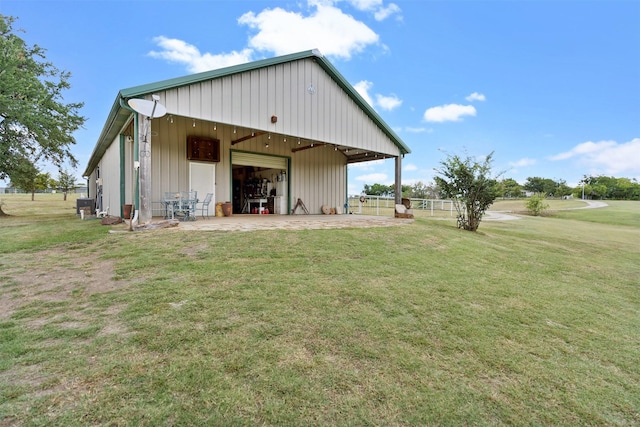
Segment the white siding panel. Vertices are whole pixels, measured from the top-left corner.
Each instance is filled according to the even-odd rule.
[[[233,111],[233,101],[232,78],[228,77],[222,79],[222,116],[221,121],[225,123],[232,123]]]
[[[178,110],[180,115],[187,116],[191,116],[190,103],[190,85],[185,87],[180,87],[176,89],[177,93],[178,103]]]
[[[302,151],[295,154],[291,161],[291,200],[293,205],[300,197],[312,215],[320,213],[322,205],[327,205],[331,207],[342,207],[346,199],[346,162],[344,156],[339,152],[334,151],[330,146],[325,146]]]
[[[275,81],[270,71],[273,67],[259,70],[258,79],[259,90],[254,91],[258,97],[256,101],[259,105],[259,114],[256,121],[252,126],[258,129],[263,129],[275,131],[274,127],[270,122],[270,117],[275,114],[277,115],[277,111],[275,111]]]
[[[213,112],[212,103],[212,81],[206,81],[200,83],[200,89],[201,94],[200,105],[200,117],[207,120],[213,120],[212,110]]]
[[[120,215],[120,142],[119,144],[120,137],[117,136],[105,153],[100,162],[100,175],[103,184],[102,191],[102,206],[103,210],[109,209],[110,215]]]
[[[251,126],[254,113],[252,106],[252,98],[253,100],[252,91],[253,91],[252,82],[255,79],[250,75],[257,72],[252,70],[251,72],[240,75],[240,81],[239,96],[233,97],[240,103],[239,108],[239,116],[237,119],[244,116],[248,121],[248,125]],[[243,120],[235,121],[233,123],[239,123]]]
[[[232,85],[231,83],[231,102],[230,106],[231,110],[231,118],[230,123],[236,123],[240,125],[250,125],[243,120],[242,112],[242,91],[243,89],[242,84],[244,79],[246,78],[247,74],[236,74],[236,75],[231,76]]]
[[[223,121],[223,80],[220,79],[211,81],[211,95],[212,115],[208,119],[215,122],[219,122]]]
[[[202,112],[201,100],[202,98],[202,87],[201,83],[197,83],[189,86],[189,99],[190,117],[201,118],[203,117]]]
[[[167,109],[170,113],[188,117],[195,117],[219,123],[235,124],[240,127],[297,136],[307,140],[311,139],[360,149],[375,150],[391,155],[398,155],[398,149],[394,144],[322,68],[312,58],[219,78],[210,82],[200,83],[167,91],[164,98]],[[277,124],[271,124],[270,119],[273,114],[279,117]],[[317,92],[310,94],[307,89],[311,83]]]

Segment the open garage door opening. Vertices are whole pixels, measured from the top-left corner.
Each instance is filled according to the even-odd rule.
[[[267,155],[238,151],[232,151],[231,155],[232,171],[232,188],[233,212],[247,214],[287,214],[290,206],[289,197],[289,161],[287,157]]]

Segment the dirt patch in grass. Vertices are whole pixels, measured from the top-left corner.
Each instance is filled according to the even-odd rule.
[[[17,310],[35,303],[62,303],[66,301],[84,299],[96,294],[109,292],[129,286],[130,282],[114,280],[114,262],[110,260],[103,260],[93,259],[89,260],[61,259],[60,254],[48,251],[35,254],[27,259],[23,255],[17,256],[12,255],[4,256],[1,264],[5,267],[2,275],[7,285],[0,289],[0,306],[4,307],[0,314],[0,320],[11,317]]]

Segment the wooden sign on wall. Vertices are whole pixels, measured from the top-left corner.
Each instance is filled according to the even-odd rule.
[[[212,162],[220,162],[220,141],[209,137],[193,136],[187,136],[187,156],[188,160],[192,160]]]

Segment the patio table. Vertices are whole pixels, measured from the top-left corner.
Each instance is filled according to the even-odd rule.
[[[165,212],[165,218],[169,218],[169,213],[171,219],[175,219],[176,215],[180,221],[190,220],[195,221],[196,219],[196,206],[198,202],[197,195],[197,191],[183,191],[179,192],[165,192],[162,202]]]

